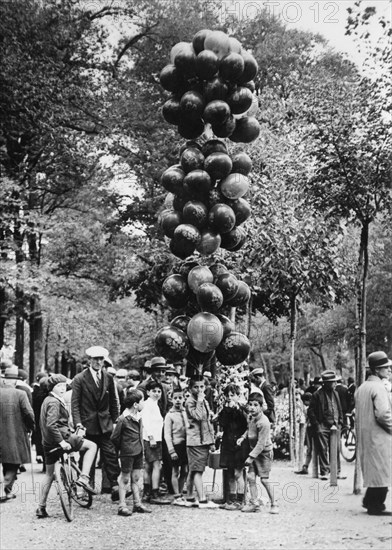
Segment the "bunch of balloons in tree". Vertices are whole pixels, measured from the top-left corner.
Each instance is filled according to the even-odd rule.
[[[246,198],[250,188],[248,176],[253,164],[247,153],[241,150],[230,154],[230,143],[250,143],[259,136],[260,126],[255,116],[258,109],[254,80],[258,70],[257,62],[252,54],[243,49],[239,41],[223,32],[203,29],[195,34],[191,43],[181,42],[173,46],[170,55],[171,63],[165,66],[160,73],[160,83],[171,95],[162,108],[162,115],[168,123],[176,125],[180,135],[188,140],[180,149],[178,163],[167,168],[161,176],[161,184],[168,192],[159,221],[172,253],[183,261],[179,268],[164,280],[162,291],[168,305],[175,313],[171,322],[157,332],[155,339],[156,352],[173,362],[185,359],[199,373],[214,356],[222,365],[235,365],[245,361],[250,351],[250,342],[245,335],[237,331],[226,313],[232,308],[246,305],[251,295],[248,285],[232,274],[221,262],[203,266],[219,248],[234,251],[239,250],[247,240],[243,224],[251,214],[251,207]],[[201,257],[195,261],[185,260],[194,255]]]

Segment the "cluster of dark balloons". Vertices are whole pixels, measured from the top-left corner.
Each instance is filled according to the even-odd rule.
[[[171,361],[177,361],[186,357],[192,362],[198,364],[204,364],[213,354],[224,365],[235,365],[245,360],[250,352],[250,342],[244,334],[236,331],[234,325],[228,317],[219,312],[224,306],[237,307],[246,305],[250,298],[250,289],[246,283],[237,279],[223,264],[217,263],[209,267],[203,266],[195,262],[185,262],[182,266],[179,273],[169,275],[165,280],[162,287],[163,294],[169,306],[174,309],[186,309],[189,303],[196,301],[200,311],[191,317],[187,315],[178,315],[173,318],[169,325],[162,327],[157,333],[155,339],[155,347],[157,352]]]
[[[255,117],[258,107],[257,101],[253,94],[255,88],[254,79],[258,70],[258,65],[252,54],[244,49],[238,40],[221,31],[214,31],[203,29],[194,35],[192,42],[180,42],[173,46],[170,56],[170,63],[163,68],[160,74],[160,80],[162,87],[173,95],[163,104],[162,114],[166,121],[177,126],[179,134],[186,139],[195,139],[203,134],[206,125],[210,125],[215,136],[229,139],[234,142],[250,143],[256,139],[260,132],[260,125]]]
[[[166,201],[170,207],[163,210],[160,216],[160,225],[166,237],[170,239],[170,250],[178,257],[184,259],[197,251],[202,255],[212,255],[219,247],[233,251],[239,250],[246,241],[246,233],[242,225],[251,215],[251,207],[244,197],[249,189],[248,175],[252,166],[251,158],[243,151],[230,156],[223,140],[211,139],[200,145],[195,142],[189,142],[181,148],[179,163],[166,169],[161,176],[161,184],[170,193]]]

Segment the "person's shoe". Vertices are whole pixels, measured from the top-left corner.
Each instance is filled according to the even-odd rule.
[[[16,499],[16,494],[15,494],[11,492],[6,492],[5,498],[7,499],[5,500],[9,500]]]
[[[97,495],[97,491],[92,487],[90,485],[86,476],[81,476],[77,479],[76,484],[83,488],[89,493],[92,495]]]
[[[212,501],[200,502],[199,500],[199,505],[198,505],[200,509],[219,509],[219,505],[215,503]]]
[[[388,517],[392,516],[392,512],[384,510],[380,508],[381,509],[368,509],[368,515],[379,516],[388,516]]]
[[[36,517],[39,518],[45,518],[50,517],[47,512],[45,507],[41,506],[39,506],[36,511]]]
[[[347,476],[343,474],[338,474],[337,476],[337,480],[338,479],[342,480],[347,479]]]
[[[279,506],[275,504],[273,505],[271,505],[270,509],[270,513],[273,514],[279,514]]]
[[[19,467],[19,473],[23,473],[26,472],[26,469],[24,465],[22,463]]]
[[[186,500],[181,496],[181,497],[174,498],[173,502],[172,500],[172,505],[176,506],[180,506],[185,507],[187,506]]]
[[[112,490],[111,494],[111,498],[112,502],[120,501],[119,500],[119,493],[118,489],[114,489],[116,490]]]
[[[329,479],[328,475],[324,475],[326,474],[322,475],[318,478],[321,480],[325,481]]]
[[[122,506],[118,508],[118,515],[126,517],[127,516],[131,516],[133,512],[126,507]]]
[[[308,468],[305,464],[300,471],[295,471],[295,474],[301,475],[305,475],[308,474]]]
[[[196,508],[199,507],[199,503],[193,498],[194,499],[186,499],[185,502],[184,506],[187,507],[192,507]]]
[[[162,505],[169,505],[171,504],[171,500],[159,495],[155,495],[157,496],[151,496],[150,502],[151,504]]]
[[[39,464],[43,463],[43,461],[42,457],[38,456],[37,455],[36,460],[37,464]]]
[[[260,512],[260,508],[258,505],[251,503],[244,505],[241,510],[241,512],[248,513],[256,513]]]
[[[236,502],[230,502],[232,503],[227,503],[224,505],[219,507],[221,508],[228,511],[237,511],[241,509],[242,507],[240,503]]]
[[[142,504],[138,504],[140,505],[135,505],[133,508],[133,512],[136,513],[151,513],[152,511],[148,508]]]

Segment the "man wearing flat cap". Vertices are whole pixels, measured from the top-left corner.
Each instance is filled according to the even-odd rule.
[[[263,394],[264,399],[267,409],[263,411],[265,415],[270,420],[271,425],[275,423],[276,418],[275,411],[275,406],[274,391],[271,385],[267,383],[264,370],[261,366],[257,368],[252,370],[250,374],[251,388],[250,393],[254,392]]]
[[[327,480],[330,470],[329,456],[330,446],[331,427],[334,426],[339,430],[343,424],[343,415],[339,396],[335,389],[337,380],[336,373],[332,370],[326,370],[321,375],[322,387],[312,394],[308,410],[308,416],[314,435],[314,441],[316,446],[319,459],[320,471],[320,480]],[[338,475],[338,479],[345,479],[345,476],[340,474],[340,460],[339,447],[338,445],[337,463]],[[338,430],[338,438],[340,432]]]
[[[71,403],[72,415],[75,427],[80,427],[86,429],[86,438],[96,443],[100,450],[102,460],[112,492],[112,500],[118,500],[118,487],[117,480],[119,473],[119,466],[116,451],[110,438],[113,430],[113,425],[117,420],[120,413],[119,401],[113,377],[103,368],[105,359],[109,356],[108,350],[100,346],[92,346],[86,350],[86,354],[90,359],[90,366],[74,377],[72,385],[72,399]],[[92,471],[91,480],[95,477]]]
[[[371,374],[367,379],[357,390],[355,394],[355,404],[359,458],[363,475],[363,484],[367,489],[363,501],[363,505],[368,511],[368,515],[392,515],[385,511],[385,502],[388,490],[391,484],[392,442],[392,413],[390,396],[382,380],[390,378],[392,362],[383,351],[375,351],[368,356],[368,363]]]

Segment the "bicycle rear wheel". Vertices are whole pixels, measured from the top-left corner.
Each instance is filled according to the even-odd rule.
[[[71,459],[71,496],[74,501],[80,506],[84,508],[91,508],[93,498],[91,494],[82,487],[76,484],[76,480],[77,480],[81,472],[76,463]]]
[[[345,426],[342,428],[340,442],[341,443],[340,450],[341,454],[346,461],[350,462],[354,461],[356,454],[356,437],[354,432],[349,426]]]
[[[74,516],[73,511],[73,500],[71,496],[72,492],[70,468],[66,461],[64,464],[59,461],[55,463],[55,478],[57,491],[59,496],[62,508],[67,521],[71,522]]]

